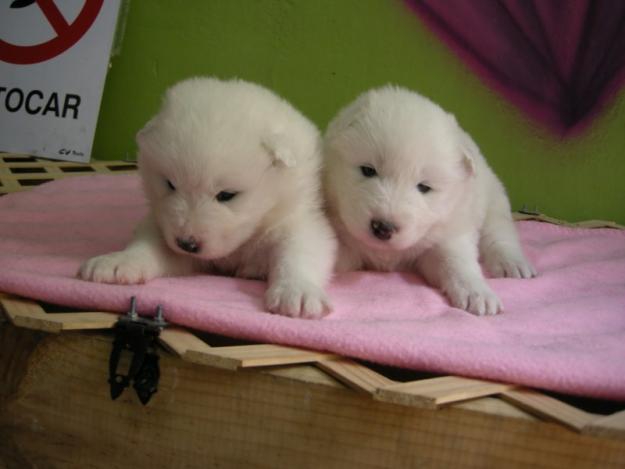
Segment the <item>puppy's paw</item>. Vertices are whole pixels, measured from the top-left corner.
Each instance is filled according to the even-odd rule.
[[[447,289],[446,293],[452,306],[462,309],[479,316],[494,315],[503,312],[502,304],[497,296],[485,282],[475,282],[470,285],[456,285]]]
[[[270,312],[296,318],[318,319],[328,314],[332,309],[329,301],[323,290],[317,286],[307,282],[281,282],[270,286],[265,295],[265,299],[266,307]]]
[[[102,283],[123,284],[140,284],[158,276],[160,270],[157,261],[148,257],[135,254],[125,251],[121,251],[95,257],[88,260],[80,267],[77,275],[80,279]]]
[[[498,278],[506,277],[511,278],[531,278],[537,275],[534,268],[521,252],[507,251],[503,249],[490,249],[483,254],[483,259],[485,267],[492,276]]]

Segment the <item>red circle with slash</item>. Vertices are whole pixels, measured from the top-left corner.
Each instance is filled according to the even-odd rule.
[[[69,24],[65,19],[53,0],[36,0],[37,4],[55,31],[57,36],[47,42],[29,46],[22,46],[11,44],[0,39],[0,60],[10,63],[24,65],[47,61],[59,55],[71,47],[80,40],[93,24],[100,11],[104,0],[86,0],[80,12],[73,23]]]

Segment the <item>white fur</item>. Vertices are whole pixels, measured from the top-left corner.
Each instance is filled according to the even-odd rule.
[[[151,210],[147,218],[140,224],[132,241],[124,251],[89,259],[80,269],[79,276],[84,279],[110,283],[141,283],[156,277],[188,274],[200,270],[248,278],[269,279],[265,300],[266,306],[272,312],[297,317],[319,318],[331,309],[323,289],[331,274],[336,248],[334,234],[321,209],[320,180],[320,136],[313,124],[289,104],[265,88],[239,80],[223,81],[211,78],[194,78],[179,83],[167,91],[161,110],[137,135],[140,171]],[[199,252],[191,254],[181,249],[175,239],[194,239],[202,246]],[[231,201],[219,202],[215,197],[222,191],[239,193]],[[174,191],[168,186],[167,179],[176,187]]]
[[[398,87],[386,86],[363,94],[339,113],[330,124],[326,133],[324,148],[325,157],[324,184],[329,213],[340,240],[338,270],[367,269],[388,271],[416,269],[429,283],[440,288],[453,305],[478,315],[495,314],[503,310],[500,301],[484,280],[478,261],[479,254],[491,275],[528,278],[536,273],[523,254],[511,217],[509,203],[503,187],[472,140],[459,126],[454,117],[423,96]],[[373,234],[371,223],[373,219],[388,221],[398,228],[389,240],[380,240]],[[359,168],[364,165],[374,167],[379,175],[366,178]],[[416,187],[420,183],[433,187],[430,192],[422,193]]]

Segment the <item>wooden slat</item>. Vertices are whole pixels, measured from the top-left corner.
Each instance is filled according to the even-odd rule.
[[[60,323],[48,319],[48,315],[39,304],[33,301],[11,296],[0,297],[0,302],[6,314],[15,326],[38,330],[53,333],[57,333],[61,331],[62,327]]]
[[[446,408],[460,409],[469,410],[475,412],[492,414],[504,417],[509,417],[521,419],[534,422],[540,421],[540,418],[521,409],[515,405],[504,400],[495,395],[495,396],[482,397],[449,404]]]
[[[159,338],[160,342],[166,347],[181,357],[183,357],[189,350],[193,350],[199,353],[211,353],[211,347],[193,334],[181,328],[175,327],[168,327],[162,331]]]
[[[328,353],[310,351],[297,348],[265,344],[260,345],[254,345],[219,347],[215,347],[206,352],[202,352],[195,350],[189,350],[184,354],[183,358],[191,362],[208,365],[220,368],[235,370],[241,368],[246,368],[316,362],[336,356]]]
[[[327,373],[318,368],[314,364],[308,363],[302,364],[295,364],[262,368],[255,369],[258,373],[262,373],[297,381],[312,384],[319,384],[339,389],[346,389],[346,386]]]
[[[102,312],[82,312],[78,313],[61,313],[47,314],[47,319],[60,324],[62,330],[83,330],[110,329],[117,322],[119,315],[114,313]]]
[[[544,418],[554,420],[575,430],[580,431],[594,420],[597,420],[597,415],[588,413],[549,396],[527,389],[510,389],[501,394],[502,398],[520,407],[529,412]]]
[[[0,183],[3,185],[0,185],[0,193],[8,193],[20,191],[24,189],[19,184],[15,178],[8,172],[8,168],[2,168],[7,170],[0,173]]]
[[[379,390],[374,394],[374,398],[378,400],[417,407],[434,409],[441,405],[465,400],[497,394],[514,387],[513,385],[492,382],[453,376],[440,377],[410,382],[393,385]]]
[[[4,163],[0,162],[4,168],[10,169],[11,168],[22,168],[41,167],[46,169],[51,168],[86,167],[90,167],[95,168],[100,167],[119,166],[136,165],[136,162],[112,161],[94,161],[87,163],[60,161],[39,160],[37,161],[31,161],[8,163]],[[85,171],[85,175],[90,172]],[[66,174],[71,174],[71,172],[67,172]]]
[[[21,154],[0,153],[0,165],[5,168],[34,167],[63,167],[86,166],[90,166],[94,167],[136,165],[137,161],[107,160],[93,160],[87,163],[83,163],[70,161],[45,159],[45,158],[34,157],[34,161],[32,161],[33,157]],[[6,162],[5,158],[18,159],[18,161]]]
[[[37,173],[20,173],[16,174],[14,173],[2,175],[2,181],[11,180],[17,181],[27,179],[60,179],[68,177],[83,176],[93,175],[99,172],[105,172],[108,174],[119,174],[131,172],[136,172],[136,169],[126,169],[110,172],[108,170],[98,171],[102,168],[107,168],[104,166],[95,166],[96,171],[90,172],[67,172],[57,171]],[[30,189],[32,186],[25,186],[25,189]],[[121,167],[125,165],[117,165]]]
[[[57,333],[63,330],[104,329],[111,328],[117,320],[118,315],[113,313],[101,312],[59,313],[48,314],[37,302],[9,295],[3,294],[0,298],[0,302],[6,314],[15,326],[44,331],[51,333]]]
[[[625,410],[605,417],[600,417],[592,421],[582,429],[583,433],[599,436],[606,436],[616,438],[625,439]]]
[[[586,220],[578,222],[569,222],[548,216],[544,214],[535,214],[519,212],[514,212],[513,215],[514,220],[518,221],[531,220],[572,227],[587,228],[604,228],[625,229],[625,226],[619,224],[615,222],[607,220]]]
[[[53,180],[83,175],[104,174],[121,174],[136,171],[136,162],[114,161],[94,161],[87,163],[78,163],[74,162],[50,160],[37,158],[33,161],[26,155],[5,153],[0,155],[0,193],[6,193],[17,192],[30,189],[38,184],[25,184],[20,181],[31,180]],[[20,168],[41,168],[45,171],[37,173],[15,173],[10,170]],[[79,171],[75,172],[67,171],[63,171],[62,168],[76,168],[79,167],[90,168],[92,171]],[[11,162],[6,162],[4,158],[19,158],[21,161]]]
[[[348,386],[353,389],[365,393],[372,394],[378,390],[395,384],[395,382],[376,372],[352,360],[344,358],[337,358],[335,359],[321,361],[317,363],[317,367],[321,369]]]
[[[59,165],[39,165],[41,166],[45,169],[47,174],[55,179],[63,177],[66,174],[61,170]],[[20,175],[19,172],[16,176]]]

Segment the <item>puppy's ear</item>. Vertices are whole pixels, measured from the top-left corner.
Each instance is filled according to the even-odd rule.
[[[468,177],[473,177],[476,173],[476,159],[479,158],[480,150],[470,136],[459,127],[460,145],[460,150],[462,154],[462,160],[461,162],[463,170]]]
[[[475,161],[479,156],[481,152],[473,140],[459,125],[456,118],[453,114],[445,112],[446,116],[449,120],[448,124],[456,134],[458,143],[459,151],[461,155],[461,159],[460,163],[462,170],[466,177],[471,177],[475,176],[476,170],[476,165]]]
[[[474,159],[472,155],[465,151],[463,151],[462,156],[462,166],[464,171],[467,176],[471,177],[475,176],[475,164]]]
[[[353,128],[357,126],[370,111],[371,107],[372,95],[371,93],[367,93],[358,98],[358,99],[344,111],[344,121],[345,129]]]
[[[147,142],[150,136],[154,131],[156,125],[155,118],[153,118],[146,123],[142,129],[138,131],[135,137],[136,142],[140,148],[145,148]]]
[[[282,132],[274,131],[264,137],[261,142],[262,147],[268,152],[274,166],[285,167],[290,168],[296,166],[296,159],[292,149],[291,148],[290,143]]]

